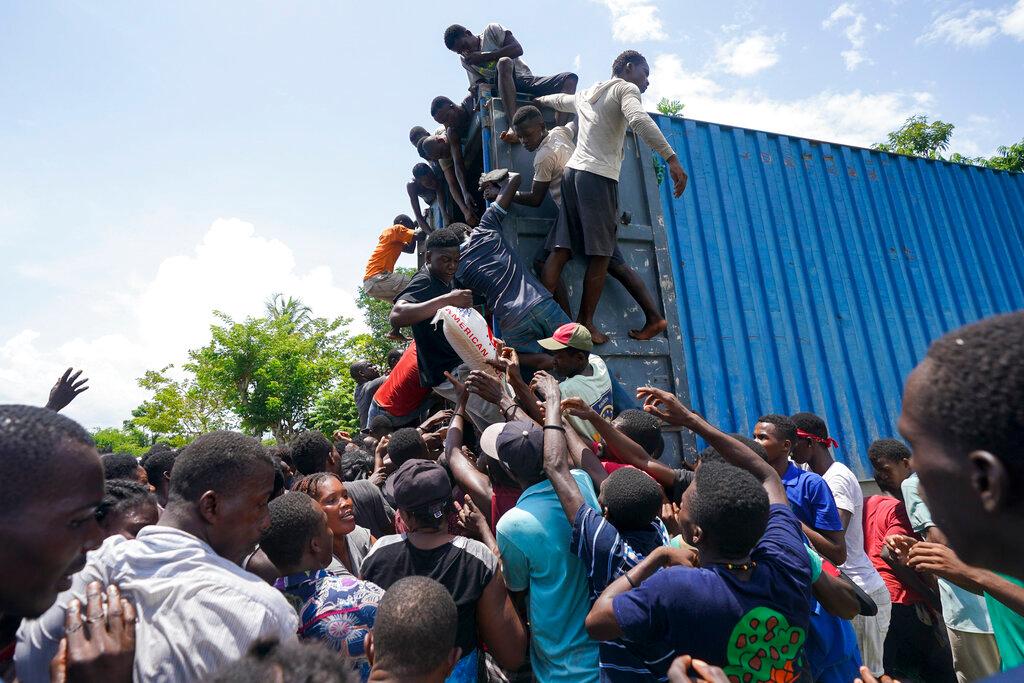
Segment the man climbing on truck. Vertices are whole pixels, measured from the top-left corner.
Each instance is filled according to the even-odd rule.
[[[624,154],[624,142],[627,125],[667,162],[675,197],[680,197],[688,179],[676,154],[643,106],[640,96],[648,87],[649,67],[645,58],[638,52],[630,50],[619,55],[612,65],[612,78],[574,95],[561,94],[538,97],[537,103],[565,112],[578,113],[579,133],[575,151],[567,163],[562,182],[562,207],[554,242],[554,248],[545,265],[543,281],[550,290],[554,288],[565,265],[574,253],[586,254],[588,262],[577,321],[589,329],[595,344],[605,343],[608,338],[595,324],[594,316],[609,268],[622,268],[627,288],[644,311],[646,318],[644,326],[629,333],[633,339],[647,340],[666,330],[667,323],[639,276],[625,264],[617,245],[618,213],[618,180]]]

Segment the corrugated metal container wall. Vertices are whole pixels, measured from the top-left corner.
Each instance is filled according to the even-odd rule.
[[[904,378],[925,353],[930,342],[948,330],[992,314],[1024,308],[1024,175],[902,156],[678,118],[656,117],[690,177],[683,197],[672,199],[668,182],[662,184],[662,206],[671,249],[691,400],[695,409],[723,428],[749,434],[758,415],[806,410],[822,415],[840,446],[838,454],[863,480],[871,477],[867,449],[875,438],[895,436]]]

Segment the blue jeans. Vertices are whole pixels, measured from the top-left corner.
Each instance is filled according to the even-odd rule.
[[[375,400],[372,400],[367,415],[367,427],[376,415],[384,415],[388,417],[395,428],[406,426],[419,422],[419,409],[416,410],[405,416],[398,417],[391,414],[379,406]]]
[[[550,296],[535,305],[534,304],[520,320],[511,325],[501,324],[501,337],[504,343],[522,353],[544,353],[537,340],[550,337],[558,327],[571,321],[564,311]]]

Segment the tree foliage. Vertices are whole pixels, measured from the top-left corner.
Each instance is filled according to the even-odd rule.
[[[927,116],[919,114],[910,117],[900,128],[889,133],[887,142],[872,145],[875,150],[986,167],[996,170],[1024,172],[1024,139],[1012,145],[999,147],[995,156],[989,157],[969,157],[953,151],[948,157],[942,156],[949,148],[952,135],[955,128],[954,124],[939,120],[929,121]]]
[[[138,381],[140,387],[154,394],[133,410],[131,424],[149,433],[154,441],[162,441],[176,447],[183,445],[203,433],[232,427],[236,421],[229,412],[223,398],[209,382],[200,382],[193,374],[180,381],[173,380],[168,373],[174,368],[170,365],[158,370],[147,371]]]
[[[681,116],[681,113],[685,106],[685,105],[678,100],[670,100],[663,96],[656,106],[657,111],[662,114],[670,116]]]
[[[129,420],[125,422],[122,428],[111,427],[99,429],[93,432],[92,436],[97,448],[101,453],[124,452],[140,458],[151,446],[151,440]]]
[[[309,411],[320,396],[337,385],[343,373],[347,375],[346,338],[342,329],[349,321],[343,318],[329,319],[292,315],[295,309],[277,310],[268,309],[268,316],[236,321],[223,313],[215,312],[221,323],[211,326],[212,339],[209,345],[189,352],[190,362],[185,368],[194,373],[198,383],[211,388],[237,417],[243,430],[256,436],[269,431],[280,444],[286,443],[295,432],[303,426]]]

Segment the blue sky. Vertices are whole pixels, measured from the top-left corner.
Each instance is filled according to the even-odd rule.
[[[257,312],[273,291],[302,296],[321,315],[356,314],[352,298],[378,231],[408,206],[404,185],[417,158],[405,135],[412,124],[428,124],[431,97],[465,93],[465,75],[440,38],[452,21],[477,29],[494,20],[515,32],[536,75],[574,69],[584,85],[605,78],[614,55],[626,48],[640,49],[653,64],[648,106],[665,96],[681,99],[692,117],[854,144],[871,144],[915,112],[957,123],[953,149],[973,156],[1022,138],[1024,70],[1024,0],[964,3],[895,1],[813,3],[598,1],[480,3],[179,1],[172,3],[8,2],[0,6],[0,284],[6,294],[0,309],[0,402],[40,402],[63,366],[84,366],[93,386],[68,412],[90,427],[120,423],[143,397],[133,381],[146,369],[180,361],[185,349],[204,343],[213,307],[239,316]]]

